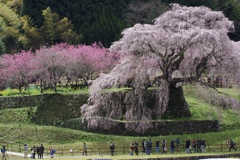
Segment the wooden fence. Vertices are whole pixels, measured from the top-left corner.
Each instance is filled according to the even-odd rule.
[[[56,150],[55,156],[59,157],[66,156],[81,156],[83,152],[83,146],[77,146],[70,148],[55,146],[51,146],[52,148]],[[110,148],[106,147],[106,143],[97,143],[96,145],[92,144],[88,146],[88,143],[87,146],[87,155],[110,155]],[[206,154],[207,153],[221,152],[229,152],[230,145],[224,144],[215,144],[211,145],[207,145],[205,149]],[[129,145],[123,144],[124,143],[115,145],[114,155],[127,155],[130,153],[130,149]],[[23,153],[23,144],[10,143],[6,142],[0,142],[1,145],[5,145],[7,150],[9,151]],[[184,154],[186,153],[185,144],[181,144],[178,151],[175,147],[175,154]],[[45,155],[49,155],[50,153],[50,146],[45,146],[44,156]],[[157,154],[155,148],[155,146],[152,146],[152,154]],[[139,154],[143,154],[141,145],[139,145]],[[167,154],[169,154],[170,150],[169,151],[169,146],[167,146],[168,148]],[[162,151],[162,148],[160,145],[160,151],[159,155]],[[30,152],[31,147],[29,145],[29,155],[31,151]],[[235,146],[236,150],[238,148],[237,143]],[[194,153],[193,148],[192,149],[192,153]],[[197,152],[200,153],[200,151]],[[233,149],[232,152],[234,151]]]

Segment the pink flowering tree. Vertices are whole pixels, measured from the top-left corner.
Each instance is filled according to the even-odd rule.
[[[95,43],[90,46],[84,45],[72,46],[68,46],[67,51],[66,53],[70,63],[66,68],[66,76],[69,83],[70,81],[73,85],[78,86],[78,85],[82,86],[86,86],[88,82],[88,80],[92,80],[98,77],[99,73],[104,72],[108,72],[115,66],[119,59],[119,58],[118,54],[114,53],[109,53],[107,49],[105,48],[100,44]]]
[[[33,72],[34,66],[32,62],[33,56],[32,52],[21,51],[23,52],[12,55],[4,55],[2,56],[0,61],[1,65],[1,81],[3,86],[9,86],[15,88],[17,88],[21,93],[22,89],[27,89],[30,82],[31,83],[35,78]]]
[[[57,85],[58,83],[65,73],[65,69],[69,64],[69,60],[65,53],[67,51],[64,44],[60,44],[49,47],[50,48],[43,47],[36,51],[35,55],[34,60],[35,65],[37,66],[35,70],[33,71],[40,83],[41,92],[43,92],[43,89],[49,88],[55,91],[57,91]]]
[[[171,10],[161,15],[154,20],[154,24],[137,24],[131,28],[125,29],[122,33],[122,38],[118,41],[114,42],[110,48],[111,51],[118,52],[123,56],[121,63],[116,66],[109,74],[103,74],[92,83],[91,90],[91,94],[89,99],[89,103],[81,107],[82,113],[87,122],[89,128],[97,128],[112,129],[116,124],[108,119],[124,119],[128,121],[138,121],[138,123],[128,124],[125,127],[130,130],[134,130],[138,132],[143,132],[152,127],[150,120],[154,119],[187,117],[191,115],[186,101],[183,94],[182,85],[186,82],[199,81],[200,77],[208,70],[213,70],[217,68],[223,72],[230,72],[235,64],[235,71],[237,63],[228,63],[234,59],[235,55],[233,50],[234,46],[227,34],[233,27],[233,23],[226,18],[221,12],[213,11],[206,7],[191,7],[181,6],[177,4],[171,4]],[[105,89],[115,87],[130,87],[129,91],[120,94],[107,92],[103,92]],[[150,90],[149,87],[154,87],[154,90]]]
[[[108,72],[118,63],[119,59],[119,54],[114,53],[110,53],[107,48],[104,48],[101,44],[95,43],[89,46],[85,45],[81,45],[75,46],[62,43],[63,44],[57,44],[50,47],[42,47],[34,53],[24,51],[20,53],[12,54],[14,55],[4,55],[0,57],[0,83],[1,88],[8,86],[17,88],[21,91],[24,87],[26,88],[30,82],[36,81],[40,83],[41,93],[45,89],[51,89],[57,92],[57,84],[65,84],[66,86],[70,83],[72,84],[86,86],[88,80],[91,80],[99,76],[99,73]]]
[[[93,80],[91,79],[97,77],[100,72],[104,72],[111,69],[118,62],[118,58],[116,54],[109,53],[106,48],[103,47],[99,44],[95,43],[90,46],[84,45],[80,45],[76,46],[65,44],[57,44],[48,48],[43,47],[36,51],[35,56],[33,61],[37,68],[33,71],[35,75],[40,83],[41,90],[48,88],[52,89],[56,91],[57,89],[57,84],[65,84],[67,87],[69,84],[79,86],[79,85],[86,86],[88,80]]]

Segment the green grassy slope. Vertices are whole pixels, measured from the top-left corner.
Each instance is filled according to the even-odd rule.
[[[140,142],[143,138],[148,139],[149,137],[139,137],[119,136],[98,134],[85,132],[76,130],[57,127],[47,126],[38,126],[30,123],[27,116],[27,108],[23,108],[19,109],[12,109],[0,110],[0,142],[4,141],[22,144],[27,143],[30,145],[43,143],[46,145],[60,146],[70,147],[82,145],[83,142],[88,142],[89,145],[97,143],[107,147],[111,140],[116,143],[120,145],[129,145],[129,142],[136,141]],[[182,135],[177,135],[161,136],[151,137],[151,139],[155,142],[156,139],[161,139],[165,138],[169,143],[171,139],[176,139],[177,136],[182,140],[197,138],[205,138],[209,145],[220,144],[225,144],[226,138],[231,138],[237,142],[240,142],[240,137],[239,133],[240,129],[240,119],[238,114],[234,113],[231,109],[227,108],[223,109],[217,106],[212,105],[208,103],[203,99],[199,97],[195,94],[196,90],[193,86],[188,86],[184,88],[185,97],[189,105],[192,115],[191,119],[204,120],[208,119],[213,120],[217,119],[221,125],[221,131],[213,133],[186,134]],[[222,92],[229,93],[232,97],[237,98],[239,97],[239,92],[234,89],[221,89]]]

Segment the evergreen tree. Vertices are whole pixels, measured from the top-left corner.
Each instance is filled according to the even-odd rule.
[[[113,41],[117,40],[120,38],[120,34],[123,29],[125,26],[124,22],[116,17],[116,16],[109,6],[107,8],[106,6],[100,14],[98,19],[91,27],[86,33],[90,33],[88,34],[85,35],[89,35],[84,37],[84,41],[88,43],[95,41],[101,42],[103,45],[109,47]],[[89,34],[91,33],[95,33],[93,34]]]
[[[43,35],[45,42],[45,44],[50,45],[54,44],[54,43],[56,39],[56,27],[57,27],[56,25],[59,20],[59,16],[55,13],[52,13],[50,7],[47,7],[46,9],[42,11],[42,15],[44,18],[44,22],[42,26],[41,25],[40,30]]]
[[[22,15],[29,15],[37,26],[40,27],[43,25],[46,26],[45,20],[41,16],[41,11],[45,9],[48,5],[51,8],[52,12],[57,13],[61,19],[67,17],[71,21],[73,25],[73,29],[68,31],[64,33],[65,37],[68,37],[71,32],[76,30],[78,35],[83,35],[84,39],[81,41],[82,43],[91,44],[97,40],[102,40],[103,38],[94,39],[97,33],[101,33],[101,31],[94,29],[98,27],[97,26],[100,16],[105,8],[111,8],[111,13],[117,20],[113,24],[120,23],[117,27],[121,26],[121,29],[112,35],[111,36],[112,38],[107,37],[104,41],[104,45],[108,45],[115,40],[115,37],[119,37],[122,29],[126,27],[122,21],[123,21],[124,10],[128,1],[124,0],[119,1],[113,0],[70,0],[66,1],[62,0],[50,0],[52,1],[44,0],[39,1],[37,0],[23,0],[22,11]],[[99,35],[96,36],[99,37]]]
[[[19,40],[20,40],[22,45],[25,50],[29,50],[30,49],[34,50],[38,49],[41,45],[44,45],[44,40],[40,33],[39,34],[39,29],[35,26],[34,25],[34,24],[30,17],[26,16],[22,16],[24,17],[21,17],[22,27],[21,26],[22,31],[22,35]]]
[[[5,4],[0,2],[0,11],[1,9],[0,16],[0,23],[1,25],[0,38],[5,45],[6,51],[8,53],[13,53],[19,50],[19,42],[18,40],[20,35],[18,29],[19,25],[20,27],[20,22],[19,17],[16,13]]]
[[[72,23],[68,20],[69,19],[65,17],[59,21],[56,26],[57,26],[56,31],[57,38],[57,42],[66,42],[70,44],[76,44],[80,43],[81,38],[82,40],[82,35],[78,35],[74,30],[73,32],[73,28],[74,28]]]
[[[2,40],[0,38],[0,55],[1,55],[5,53],[6,53],[6,49],[4,44]]]

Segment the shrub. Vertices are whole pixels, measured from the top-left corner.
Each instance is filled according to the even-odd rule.
[[[18,95],[19,93],[20,92],[16,89],[8,89],[8,88],[0,92],[3,96],[9,96]]]

